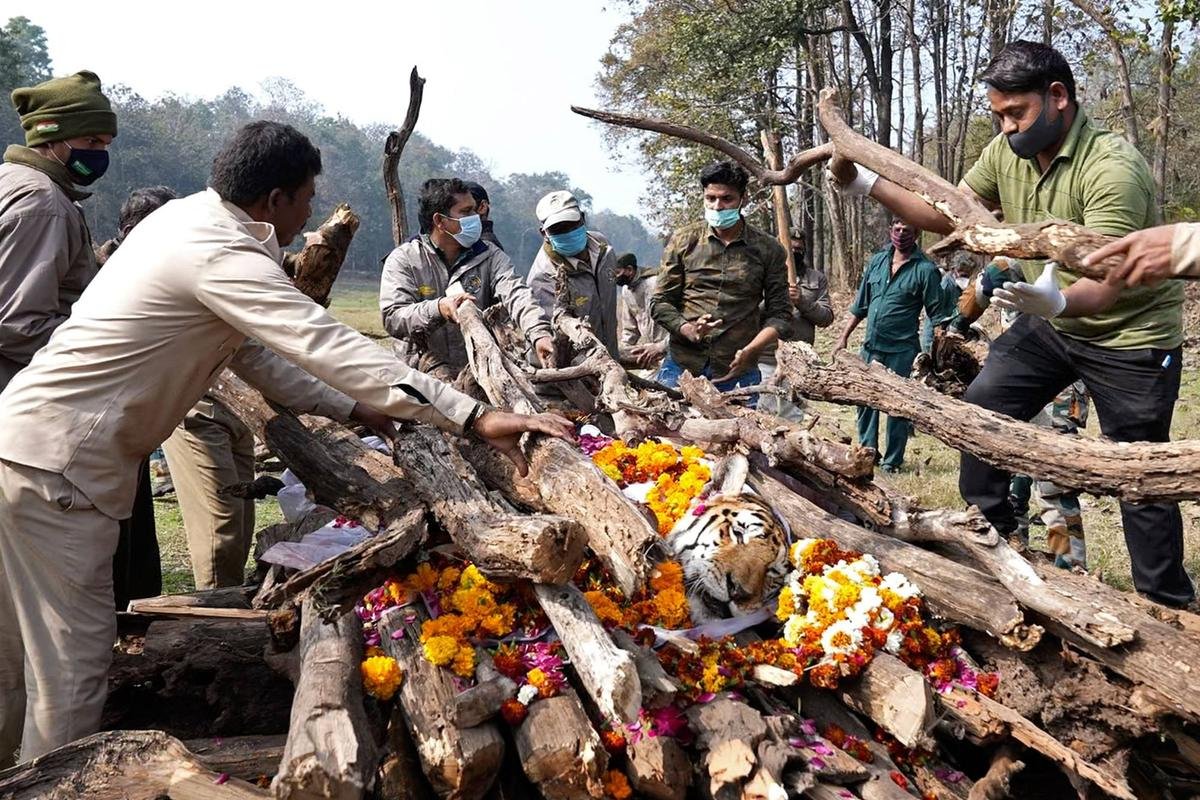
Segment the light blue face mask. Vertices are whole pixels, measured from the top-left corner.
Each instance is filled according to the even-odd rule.
[[[472,246],[480,239],[482,231],[482,222],[481,218],[477,213],[469,216],[463,217],[457,220],[460,224],[460,232],[455,234],[451,234],[456,241],[464,248],[468,248]]]
[[[740,208],[735,208],[715,210],[705,208],[705,218],[707,223],[714,228],[722,230],[729,228],[736,224],[740,218]]]
[[[587,245],[587,231],[584,225],[580,226],[566,233],[560,234],[548,234],[548,239],[555,252],[565,256],[575,256],[584,250]]]

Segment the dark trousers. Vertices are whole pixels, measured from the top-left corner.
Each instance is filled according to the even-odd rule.
[[[907,441],[911,432],[911,424],[909,420],[888,415],[886,441],[881,462],[882,466],[897,469],[903,464]],[[864,347],[859,354],[866,363],[878,362],[902,377],[908,377],[911,373],[913,362],[918,354],[916,349],[893,353],[875,352]],[[878,450],[880,411],[866,406],[858,406],[857,411],[857,427],[858,439],[861,446]]]
[[[148,459],[142,462],[139,468],[138,488],[131,518],[120,521],[118,545],[113,561],[115,606],[118,611],[124,611],[130,600],[160,595],[162,590],[160,552],[157,540],[149,463]]]
[[[1058,392],[1079,378],[1090,392],[1103,434],[1116,442],[1167,442],[1181,378],[1181,348],[1120,350],[1091,345],[1059,334],[1044,320],[1023,314],[992,346],[984,367],[965,394],[966,401],[1023,421],[1031,420]],[[1162,603],[1179,606],[1195,598],[1193,586],[1184,569],[1182,521],[1177,503],[1120,503],[1125,539],[1131,558],[1134,583],[1137,590]],[[1014,513],[1008,499],[1010,474],[965,453],[961,457],[960,491],[966,502],[977,505],[998,531],[1005,535],[1017,528]]]

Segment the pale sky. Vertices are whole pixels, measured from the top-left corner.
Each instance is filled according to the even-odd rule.
[[[322,3],[209,0],[193,3],[117,1],[101,4],[64,1],[6,0],[1,17],[24,15],[45,29],[56,76],[90,68],[107,84],[124,83],[149,99],[167,92],[210,98],[235,85],[257,94],[261,81],[274,75],[288,78],[331,113],[340,113],[358,123],[383,122],[399,128],[408,102],[408,74],[414,63],[427,81],[418,130],[443,147],[474,150],[498,177],[516,172],[562,171],[594,196],[594,206],[637,215],[647,180],[631,156],[619,163],[604,145],[598,125],[569,112],[570,104],[597,106],[593,83],[611,36],[629,12],[621,0],[457,0],[434,2],[346,0]]]

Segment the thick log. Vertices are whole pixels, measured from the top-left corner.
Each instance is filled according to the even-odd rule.
[[[171,594],[133,600],[130,604],[130,610],[144,613],[146,608],[159,607],[179,607],[183,606],[204,608],[249,609],[253,588],[238,586],[195,591],[195,592]]]
[[[1025,623],[1023,615],[1011,595],[992,578],[978,571],[888,536],[872,532],[828,514],[790,490],[774,478],[757,474],[752,476],[752,485],[788,523],[795,537],[833,538],[840,546],[875,555],[884,571],[896,571],[906,575],[918,585],[933,612],[951,621],[987,632],[1020,649],[1030,649],[1040,640],[1041,629]]]
[[[310,599],[303,606],[299,649],[301,664],[293,702],[287,743],[271,788],[276,800],[305,800],[323,798],[350,800],[361,798],[373,782],[378,753],[371,735],[363,705],[363,689],[360,670],[362,658],[362,632],[357,617],[349,613],[332,622],[323,621]]]
[[[159,729],[184,740],[212,736],[262,735],[275,734],[287,729],[293,691],[292,683],[275,672],[263,659],[272,639],[264,621],[184,619],[154,620],[146,630],[139,649],[122,648],[117,651],[108,677],[109,693],[101,723],[104,729]]]
[[[1063,486],[1132,502],[1154,502],[1200,498],[1200,442],[1192,440],[1164,443],[1119,443],[1083,437],[1065,437],[1052,430],[1027,423],[940,394],[916,382],[904,379],[878,364],[867,365],[860,359],[841,352],[830,366],[822,364],[813,350],[803,343],[782,342],[776,353],[782,381],[804,397],[844,404],[866,405],[892,415],[907,418],[920,430],[1004,470],[1028,475]]]
[[[537,499],[534,506],[578,521],[587,533],[588,544],[626,595],[631,595],[647,576],[650,566],[646,553],[660,540],[657,531],[637,505],[623,495],[618,486],[595,467],[587,456],[566,442],[548,437],[539,437],[525,443],[525,449],[530,471],[527,486],[536,486]],[[458,318],[467,347],[472,373],[493,404],[522,413],[539,412],[542,407],[524,373],[504,355],[474,304],[469,302],[459,306]],[[513,490],[515,470],[500,468],[492,461],[492,469],[484,469],[485,480],[510,497],[520,496],[522,492]],[[476,467],[482,469],[479,462],[469,455]]]
[[[422,617],[414,606],[390,610],[379,623],[382,646],[401,666],[405,676],[398,693],[409,733],[414,741],[424,774],[439,797],[465,800],[483,796],[494,781],[504,755],[504,741],[495,724],[485,723],[470,727],[461,727],[454,721],[456,688],[449,672],[423,658],[419,638]]]
[[[386,737],[385,754],[379,766],[376,790],[377,800],[433,800],[436,796],[422,771],[415,744],[405,722],[403,708],[398,704],[394,704],[388,726]]]
[[[238,778],[222,776],[208,767],[178,740],[159,731],[113,731],[94,734],[64,746],[33,760],[0,772],[0,796],[8,800],[157,800],[167,796],[173,800],[258,800],[271,797],[268,793]]]
[[[293,262],[294,270],[293,281],[297,288],[323,306],[328,307],[330,292],[340,270],[354,235],[360,224],[358,216],[345,204],[339,204],[313,235],[306,236],[305,246]]]
[[[615,719],[627,723],[636,722],[642,704],[642,690],[633,656],[616,646],[580,590],[572,584],[557,587],[535,585],[537,599],[570,657],[572,665],[583,686],[605,719]]]
[[[652,709],[659,709],[673,702],[681,688],[678,682],[665,671],[657,657],[651,650],[636,643],[628,633],[619,629],[613,629],[612,636],[614,643],[633,657],[641,687],[643,708]]]
[[[586,800],[604,795],[602,779],[607,765],[607,755],[578,698],[569,690],[562,694],[532,702],[526,720],[513,732],[517,753],[526,775],[548,800]]]
[[[226,774],[254,783],[261,779],[273,776],[283,755],[286,735],[220,737],[188,740],[184,742],[185,747],[213,772]]]
[[[408,239],[408,232],[405,202],[398,174],[398,163],[404,148],[415,129],[421,106],[425,81],[414,66],[409,77],[410,97],[405,119],[400,130],[389,133],[384,145],[383,178],[392,214],[392,222],[393,244],[398,246]]]
[[[498,672],[495,668],[490,655],[482,648],[476,648],[476,685],[459,693],[454,700],[453,722],[460,727],[470,727],[483,723],[496,715],[505,701],[516,696],[517,687],[514,681]]]
[[[683,749],[674,738],[666,737],[645,737],[627,746],[628,768],[631,785],[635,792],[652,800],[683,800],[691,783],[691,763]]]
[[[934,705],[930,686],[921,675],[893,656],[879,652],[855,681],[848,682],[837,691],[847,705],[870,718],[904,745],[910,747],[929,744],[929,734],[935,723]]]
[[[210,608],[191,604],[169,605],[163,603],[149,604],[143,604],[137,600],[132,600],[129,605],[129,612],[147,616],[239,620],[266,620],[267,611],[259,609],[223,608]]]
[[[1092,783],[1112,796],[1128,800],[1136,800],[1123,776],[1083,759],[1074,751],[1026,718],[1005,706],[988,698],[966,690],[953,688],[940,697],[941,706],[951,718],[964,722],[969,729],[981,726],[1004,728],[1012,738],[1041,753],[1076,775]]]
[[[702,753],[702,776],[707,777],[709,797],[720,798],[727,792],[737,792],[747,785],[759,769],[758,746],[767,738],[768,728],[763,716],[756,710],[744,703],[721,697],[709,703],[692,706],[687,712],[689,724],[695,736],[695,749]]]

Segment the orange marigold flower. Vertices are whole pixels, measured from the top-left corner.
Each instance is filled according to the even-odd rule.
[[[656,593],[653,599],[656,615],[661,626],[672,629],[683,628],[689,621],[689,606],[686,596],[681,589],[673,588],[660,591]]]
[[[455,674],[463,678],[473,678],[475,669],[475,654],[474,649],[468,646],[461,646],[454,657],[452,664],[452,669]]]
[[[493,655],[493,664],[500,673],[513,680],[520,681],[525,672],[520,654],[515,645],[502,644]]]
[[[461,571],[458,567],[450,566],[445,568],[438,580],[438,588],[444,591],[449,590],[453,587],[458,584],[461,575]]]
[[[503,702],[500,708],[500,715],[509,725],[515,727],[521,724],[528,714],[528,710],[526,706],[514,698],[509,698]]]
[[[584,596],[602,623],[606,625],[619,625],[623,623],[623,613],[613,600],[602,591],[593,590],[584,592]]]
[[[627,745],[627,741],[624,735],[618,731],[610,730],[601,731],[601,739],[606,751],[613,755],[618,755],[624,752]]]
[[[403,673],[395,659],[385,656],[376,656],[365,659],[361,664],[361,671],[364,689],[370,695],[380,700],[386,701],[392,698],[403,680]]]
[[[423,645],[423,652],[426,659],[437,666],[445,666],[452,663],[459,650],[459,640],[449,636],[439,635],[428,638]]]
[[[415,571],[406,577],[405,582],[406,587],[412,591],[422,593],[431,593],[436,589],[438,581],[438,572],[427,562],[421,562]]]
[[[632,790],[624,773],[617,770],[609,770],[604,780],[604,786],[607,796],[616,800],[625,800],[632,796]]]
[[[1000,678],[999,673],[991,672],[979,672],[977,675],[977,683],[979,692],[985,696],[990,698],[994,698],[997,691]]]
[[[654,572],[650,578],[649,583],[652,589],[656,591],[663,591],[667,589],[683,587],[683,572],[682,567],[679,563],[672,561],[664,561],[657,564]]]

